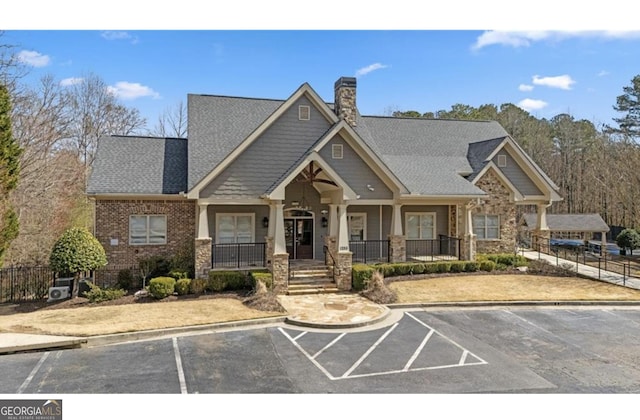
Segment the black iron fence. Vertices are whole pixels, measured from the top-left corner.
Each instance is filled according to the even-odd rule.
[[[47,267],[12,267],[0,269],[0,303],[14,303],[41,300],[47,298],[49,289],[54,285],[54,273]]]
[[[352,253],[352,261],[355,262],[365,263],[376,262],[390,262],[390,240],[358,240],[358,241],[349,241],[349,248]]]
[[[266,249],[266,243],[239,243],[235,244],[212,244],[212,268],[216,269],[225,268],[265,267],[266,263],[265,255]]]
[[[460,240],[459,238],[443,235],[439,235],[439,239],[423,240],[406,240],[406,257],[407,261],[413,260],[426,261],[434,261],[444,259],[460,259]]]

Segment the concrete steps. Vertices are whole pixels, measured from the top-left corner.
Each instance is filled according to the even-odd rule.
[[[292,269],[289,282],[287,295],[301,295],[327,293],[335,293],[339,292],[333,279],[333,267],[327,266],[310,266]]]

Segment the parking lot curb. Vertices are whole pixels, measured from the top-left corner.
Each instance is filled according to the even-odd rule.
[[[385,305],[392,309],[423,308],[432,308],[449,307],[453,308],[468,307],[468,308],[479,307],[510,306],[640,306],[640,301],[607,301],[587,300],[583,301],[573,300],[559,300],[555,301],[483,301],[461,302],[449,302],[417,303],[389,304]]]

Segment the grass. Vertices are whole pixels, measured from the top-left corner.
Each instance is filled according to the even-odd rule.
[[[271,317],[283,315],[276,306],[265,306],[264,302],[258,301],[258,306],[248,307],[240,299],[227,297],[203,298],[147,303],[131,303],[119,305],[69,307],[62,309],[43,308],[27,312],[8,313],[0,316],[0,332],[15,332],[59,335],[88,336],[207,324]],[[397,296],[397,303],[470,302],[477,301],[578,301],[583,300],[604,301],[617,300],[621,301],[640,300],[640,291],[598,281],[571,277],[553,277],[522,274],[485,274],[452,276],[393,281],[388,286]]]

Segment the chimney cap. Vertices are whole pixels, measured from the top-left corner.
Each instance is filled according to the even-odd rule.
[[[351,87],[355,88],[356,86],[356,78],[354,77],[340,77],[335,83],[334,88],[336,89],[340,87]]]

